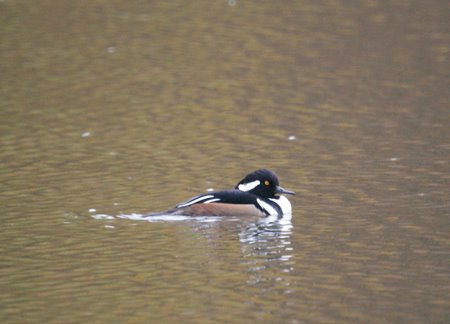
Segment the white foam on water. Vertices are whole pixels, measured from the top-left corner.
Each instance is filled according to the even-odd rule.
[[[123,214],[117,215],[118,218],[125,219],[142,221],[155,222],[161,222],[165,221],[169,222],[184,221],[190,220],[188,221],[211,222],[216,222],[223,218],[222,217],[210,216],[193,216],[171,215],[161,215],[151,216],[139,214],[133,214]]]
[[[109,215],[103,214],[93,214],[95,215],[91,215],[94,219],[101,220],[110,220],[115,219],[114,217]]]

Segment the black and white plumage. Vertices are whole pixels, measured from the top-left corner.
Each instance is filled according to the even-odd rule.
[[[229,190],[208,192],[194,197],[186,201],[179,204],[173,209],[162,212],[146,215],[149,216],[172,215],[195,216],[242,216],[246,215],[263,216],[280,216],[291,213],[291,205],[288,199],[280,194],[296,194],[293,192],[282,188],[279,184],[278,178],[272,171],[265,169],[260,169],[249,174],[236,185],[234,189]]]

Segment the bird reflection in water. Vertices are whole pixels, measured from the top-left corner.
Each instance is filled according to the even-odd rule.
[[[293,270],[294,261],[292,260],[293,252],[293,248],[291,242],[291,238],[293,226],[291,221],[292,215],[285,215],[282,217],[270,217],[262,218],[255,222],[247,223],[239,235],[240,242],[242,243],[242,250],[245,261],[250,266],[248,271],[252,274],[249,279],[249,284],[256,284],[266,280],[263,270],[272,269],[279,269],[280,274],[273,277],[273,271],[268,277],[281,281],[287,278],[283,278],[283,274],[287,274]]]

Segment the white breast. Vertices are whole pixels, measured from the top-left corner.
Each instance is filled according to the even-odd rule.
[[[283,215],[290,214],[292,213],[292,207],[290,202],[289,201],[285,196],[282,195],[278,198],[270,198],[270,200],[275,202],[275,203],[279,205],[282,211]]]
[[[277,210],[268,203],[261,199],[257,198],[257,202],[266,213],[271,216],[275,216],[278,215]]]

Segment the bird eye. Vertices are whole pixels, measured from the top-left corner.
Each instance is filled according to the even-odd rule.
[[[269,186],[270,182],[267,180],[263,183],[267,186]]]

